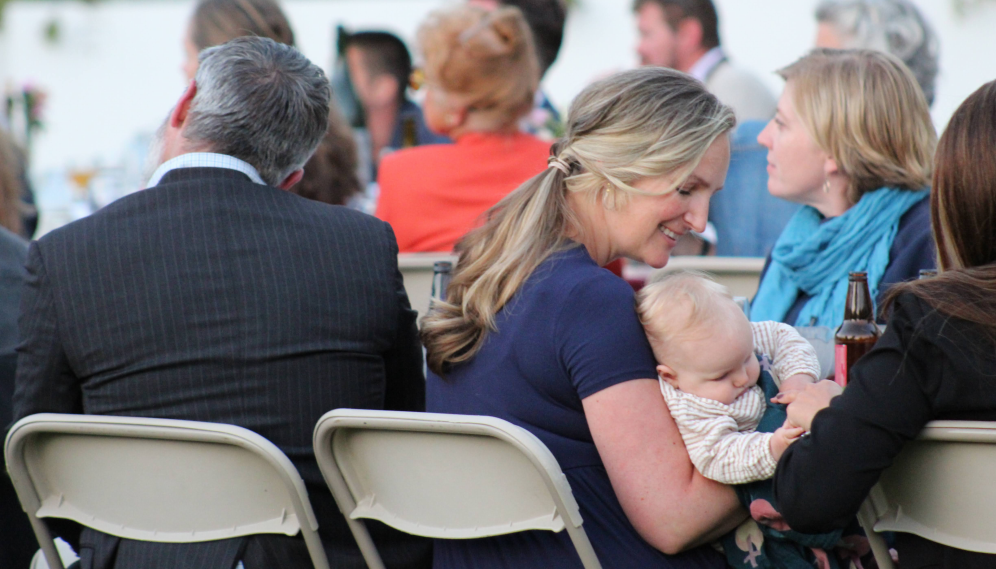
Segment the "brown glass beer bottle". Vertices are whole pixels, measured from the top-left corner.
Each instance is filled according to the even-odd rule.
[[[879,337],[880,333],[874,317],[874,311],[867,280],[867,272],[850,272],[843,324],[835,332],[835,381],[843,387],[847,384],[848,374],[854,363],[874,346]]]

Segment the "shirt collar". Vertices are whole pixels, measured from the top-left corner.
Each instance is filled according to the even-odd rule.
[[[725,59],[725,55],[721,47],[718,46],[711,49],[707,52],[689,69],[688,74],[702,82],[705,82],[709,75],[717,65]]]
[[[267,185],[253,166],[246,162],[228,155],[213,153],[196,152],[183,154],[166,161],[156,169],[146,186],[149,188],[157,185],[166,174],[172,170],[184,168],[224,168],[239,171],[249,177],[252,182],[262,185]]]

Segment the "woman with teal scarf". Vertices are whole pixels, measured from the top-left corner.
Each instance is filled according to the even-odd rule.
[[[757,138],[768,150],[768,188],[771,195],[805,205],[790,221],[775,245],[751,308],[751,319],[780,321],[799,326],[838,326],[842,320],[849,271],[866,271],[872,295],[878,299],[891,284],[916,278],[919,270],[934,267],[935,255],[930,229],[928,188],[936,139],[926,100],[910,70],[894,56],[867,50],[822,50],[816,50],[778,73],[787,81],[775,116]]]

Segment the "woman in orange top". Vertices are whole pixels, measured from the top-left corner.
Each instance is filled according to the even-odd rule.
[[[505,7],[490,11],[467,4],[432,14],[420,29],[417,37],[423,53],[426,88],[424,111],[429,128],[456,141],[450,145],[429,145],[397,151],[382,160],[378,180],[381,189],[375,216],[392,224],[401,252],[449,251],[477,223],[484,212],[517,187],[547,167],[549,144],[518,130],[518,120],[531,109],[538,82],[538,67],[528,26],[517,8]]]

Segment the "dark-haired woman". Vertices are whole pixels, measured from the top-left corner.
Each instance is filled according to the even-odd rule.
[[[874,349],[852,368],[847,389],[842,395],[835,383],[824,381],[797,395],[788,408],[789,421],[812,432],[788,449],[779,464],[773,489],[786,521],[795,531],[816,532],[842,527],[852,520],[872,486],[908,441],[933,419],[996,421],[996,177],[996,166],[980,157],[996,153],[996,81],[977,90],[956,111],[938,145],[931,197],[932,225],[937,247],[940,273],[937,277],[898,285],[887,294],[891,312],[887,330]],[[896,533],[896,546],[903,569],[996,567],[996,556],[954,549],[908,533]]]

